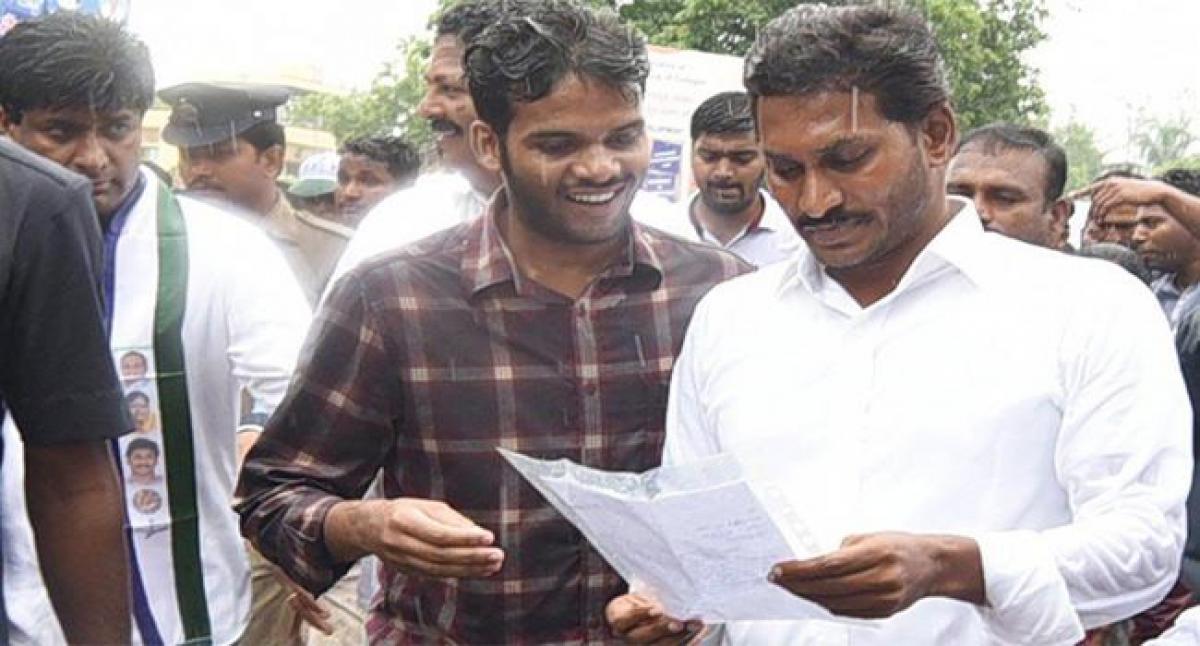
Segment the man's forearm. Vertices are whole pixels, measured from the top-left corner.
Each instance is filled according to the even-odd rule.
[[[107,442],[98,441],[48,447],[26,447],[26,488],[30,520],[35,534],[43,578],[67,640],[72,643],[128,643],[130,639],[129,573],[124,531],[124,506],[116,470]]]
[[[1172,186],[1165,194],[1161,202],[1162,207],[1194,236],[1200,237],[1200,198],[1184,192]]]

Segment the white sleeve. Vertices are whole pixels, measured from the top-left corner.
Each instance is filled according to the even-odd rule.
[[[1021,643],[1074,643],[1082,638],[1082,628],[1099,626],[1130,617],[1162,600],[1178,577],[1185,532],[1185,502],[1191,479],[1191,413],[1170,331],[1151,293],[1114,270],[1110,283],[1084,296],[1090,303],[1077,308],[1062,344],[1060,371],[1063,410],[1055,463],[1058,479],[1068,495],[1073,514],[1072,523],[1040,532],[1026,531],[1000,532],[978,536],[989,605],[981,611],[991,630],[1003,640]]]
[[[240,235],[240,242],[226,266],[230,272],[227,287],[224,291],[228,340],[227,355],[233,375],[249,396],[251,405],[249,412],[258,417],[260,424],[271,414],[283,398],[300,354],[311,319],[311,312],[304,294],[280,251],[261,232],[248,230]]]
[[[696,308],[688,329],[682,349],[673,369],[668,399],[663,464],[676,464],[694,461],[720,452],[719,442],[703,403],[709,399],[704,396],[704,360],[709,357],[712,349],[706,346],[712,316],[711,293],[702,299]]]
[[[370,258],[420,240],[441,230],[464,222],[463,203],[469,199],[470,189],[464,180],[453,177],[423,176],[417,183],[390,195],[373,208],[363,219],[341,255],[326,285],[321,301],[331,292],[336,281]]]

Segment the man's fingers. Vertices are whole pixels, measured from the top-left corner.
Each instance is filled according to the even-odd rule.
[[[829,598],[894,593],[902,589],[904,583],[894,577],[885,576],[877,567],[843,576],[816,579],[796,580],[785,577],[777,583],[794,594],[814,601],[819,598]]]
[[[689,640],[692,634],[703,629],[703,625],[699,622],[687,622],[666,617],[662,617],[644,623],[627,632],[623,638],[630,642],[640,644],[674,644],[683,643]]]
[[[450,565],[430,562],[405,553],[399,553],[393,556],[381,554],[381,558],[405,571],[414,572],[429,576],[441,578],[483,578],[494,575],[500,568],[500,564],[490,565]]]
[[[300,620],[312,626],[326,635],[332,635],[335,630],[329,620],[330,612],[322,607],[313,599],[305,593],[294,593],[287,599]]]
[[[393,550],[397,553],[409,555],[427,562],[445,565],[463,565],[496,566],[503,563],[504,553],[500,548],[486,547],[444,547],[428,544],[409,536],[400,536],[392,546]]]
[[[423,507],[422,510],[433,519],[447,526],[462,528],[474,528],[490,536],[490,532],[481,528],[470,519],[460,513],[449,506],[444,504],[432,504]]]
[[[874,566],[882,556],[868,543],[860,543],[811,559],[781,562],[775,565],[769,576],[770,580],[782,585],[784,581],[794,583],[802,581],[840,577],[862,571]]]
[[[807,599],[816,603],[836,615],[847,617],[866,619],[888,618],[903,609],[897,597],[889,594],[864,594],[848,596],[828,597],[816,597]]]
[[[494,540],[492,533],[459,514],[445,505],[435,504],[419,507],[409,507],[391,518],[399,531],[430,545],[446,547],[467,547],[491,545]]]
[[[1071,201],[1082,199],[1092,195],[1097,185],[1093,184],[1076,190],[1065,195],[1063,199]]]
[[[638,627],[658,620],[663,617],[661,609],[651,606],[629,606],[616,610],[609,606],[608,617],[611,629],[618,635],[624,635]]]

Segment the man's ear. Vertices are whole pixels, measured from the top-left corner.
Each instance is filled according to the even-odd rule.
[[[16,126],[17,122],[9,118],[9,112],[2,107],[0,107],[0,134],[8,135],[9,137],[13,137],[13,130]]]
[[[1070,227],[1069,220],[1074,211],[1074,203],[1069,200],[1060,198],[1052,204],[1049,213],[1055,230],[1061,232],[1061,240],[1056,242],[1065,244],[1069,236]]]
[[[1052,220],[1066,227],[1068,221],[1074,212],[1074,203],[1069,200],[1060,198],[1053,203],[1050,210]]]
[[[500,174],[502,170],[502,144],[500,136],[487,124],[480,120],[475,120],[469,128],[469,144],[478,164],[483,168],[493,173]]]
[[[919,135],[924,144],[929,166],[947,168],[957,147],[958,136],[956,118],[954,113],[948,102],[943,102],[933,108],[929,114],[922,120]]]
[[[280,175],[284,167],[285,155],[285,150],[283,146],[275,144],[259,154],[259,160],[265,172],[271,177],[277,179]]]

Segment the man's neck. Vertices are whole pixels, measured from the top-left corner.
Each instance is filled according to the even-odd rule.
[[[130,189],[121,199],[113,209],[106,213],[97,213],[100,223],[101,231],[108,231],[117,215],[128,211],[145,189],[145,180],[140,176],[129,183]]]
[[[1190,262],[1185,264],[1175,273],[1173,281],[1175,285],[1181,292],[1199,283],[1200,283],[1200,254]]]
[[[628,236],[620,236],[609,242],[591,245],[566,244],[548,239],[538,233],[518,224],[510,206],[500,213],[499,229],[512,254],[514,262],[522,275],[553,291],[573,299],[578,299],[602,272],[618,262],[627,248]]]
[[[281,200],[286,199],[278,188],[273,186],[269,192],[265,192],[256,200],[257,204],[253,206],[251,210],[260,216],[267,217],[276,209]]]
[[[476,166],[472,168],[465,168],[459,171],[467,180],[471,186],[473,190],[485,199],[491,196],[501,184],[501,177],[497,174]]]
[[[728,245],[762,215],[765,208],[765,202],[760,192],[754,201],[746,208],[735,214],[729,214],[719,213],[711,209],[699,195],[692,203],[692,212],[701,227],[724,246]]]

